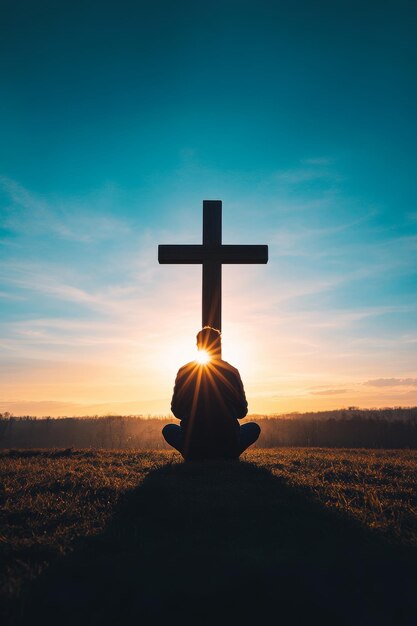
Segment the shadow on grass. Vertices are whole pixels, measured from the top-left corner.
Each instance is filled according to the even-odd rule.
[[[356,625],[415,624],[417,576],[415,552],[390,545],[357,524],[309,499],[263,468],[243,461],[167,465],[150,473],[143,483],[122,501],[105,533],[82,543],[74,553],[54,565],[33,585],[25,601],[23,622],[49,624],[173,624],[259,623]]]

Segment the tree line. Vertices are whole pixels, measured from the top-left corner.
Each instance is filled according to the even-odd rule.
[[[241,422],[254,420],[258,422],[262,431],[256,447],[312,446],[325,447],[402,448],[417,448],[417,407],[406,408],[401,407],[378,409],[360,409],[355,407],[333,411],[288,414],[269,416],[250,416]],[[178,423],[176,419],[138,416],[72,417],[49,417],[39,418],[28,416],[16,417],[8,413],[0,413],[0,449],[41,448],[145,449],[169,449],[160,432],[166,423]]]

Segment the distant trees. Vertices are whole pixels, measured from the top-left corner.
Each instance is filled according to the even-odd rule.
[[[262,416],[250,416],[247,420],[255,419],[260,425],[262,430],[260,438],[257,443],[257,447],[296,446],[390,448],[417,448],[417,407],[406,408],[402,407],[375,409],[360,409],[355,406],[344,409],[320,412],[296,413],[268,417]],[[167,445],[161,435],[162,427],[167,423],[177,421],[164,418],[145,418],[141,416],[74,417],[56,418],[15,417],[8,412],[0,414],[0,448],[49,448],[138,449],[168,449]]]

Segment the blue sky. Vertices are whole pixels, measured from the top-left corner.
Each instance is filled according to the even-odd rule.
[[[275,412],[347,406],[417,405],[416,324],[417,320],[416,89],[416,10],[414,2],[232,1],[194,2],[3,2],[0,32],[0,410],[43,415],[124,412],[167,414],[176,368],[193,356],[194,340],[200,321],[200,268],[157,265],[157,243],[200,243],[202,199],[223,199],[223,237],[226,243],[267,243],[270,247],[269,265],[224,268],[223,354],[241,370],[251,412]]]

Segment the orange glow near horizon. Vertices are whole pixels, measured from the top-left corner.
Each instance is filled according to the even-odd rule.
[[[117,414],[168,415],[175,378],[179,368],[189,362],[201,361],[195,345],[201,304],[195,285],[200,275],[188,274],[178,278],[186,309],[172,305],[167,320],[166,301],[176,302],[170,285],[159,287],[148,309],[134,306],[135,302],[119,302],[109,321],[89,320],[85,321],[37,318],[10,326],[8,344],[10,354],[4,366],[0,388],[0,412],[9,411],[15,415],[68,416]],[[269,414],[337,409],[353,405],[365,408],[389,406],[411,406],[417,404],[417,374],[415,370],[414,336],[403,336],[401,361],[393,361],[391,344],[384,344],[375,338],[358,340],[343,336],[348,320],[332,311],[317,318],[312,314],[265,313],[261,307],[262,299],[260,295],[245,301],[242,294],[256,288],[257,282],[252,280],[248,286],[236,271],[231,273],[228,267],[225,277],[224,321],[222,336],[222,358],[240,371],[251,414]],[[375,343],[378,359],[372,347]]]

